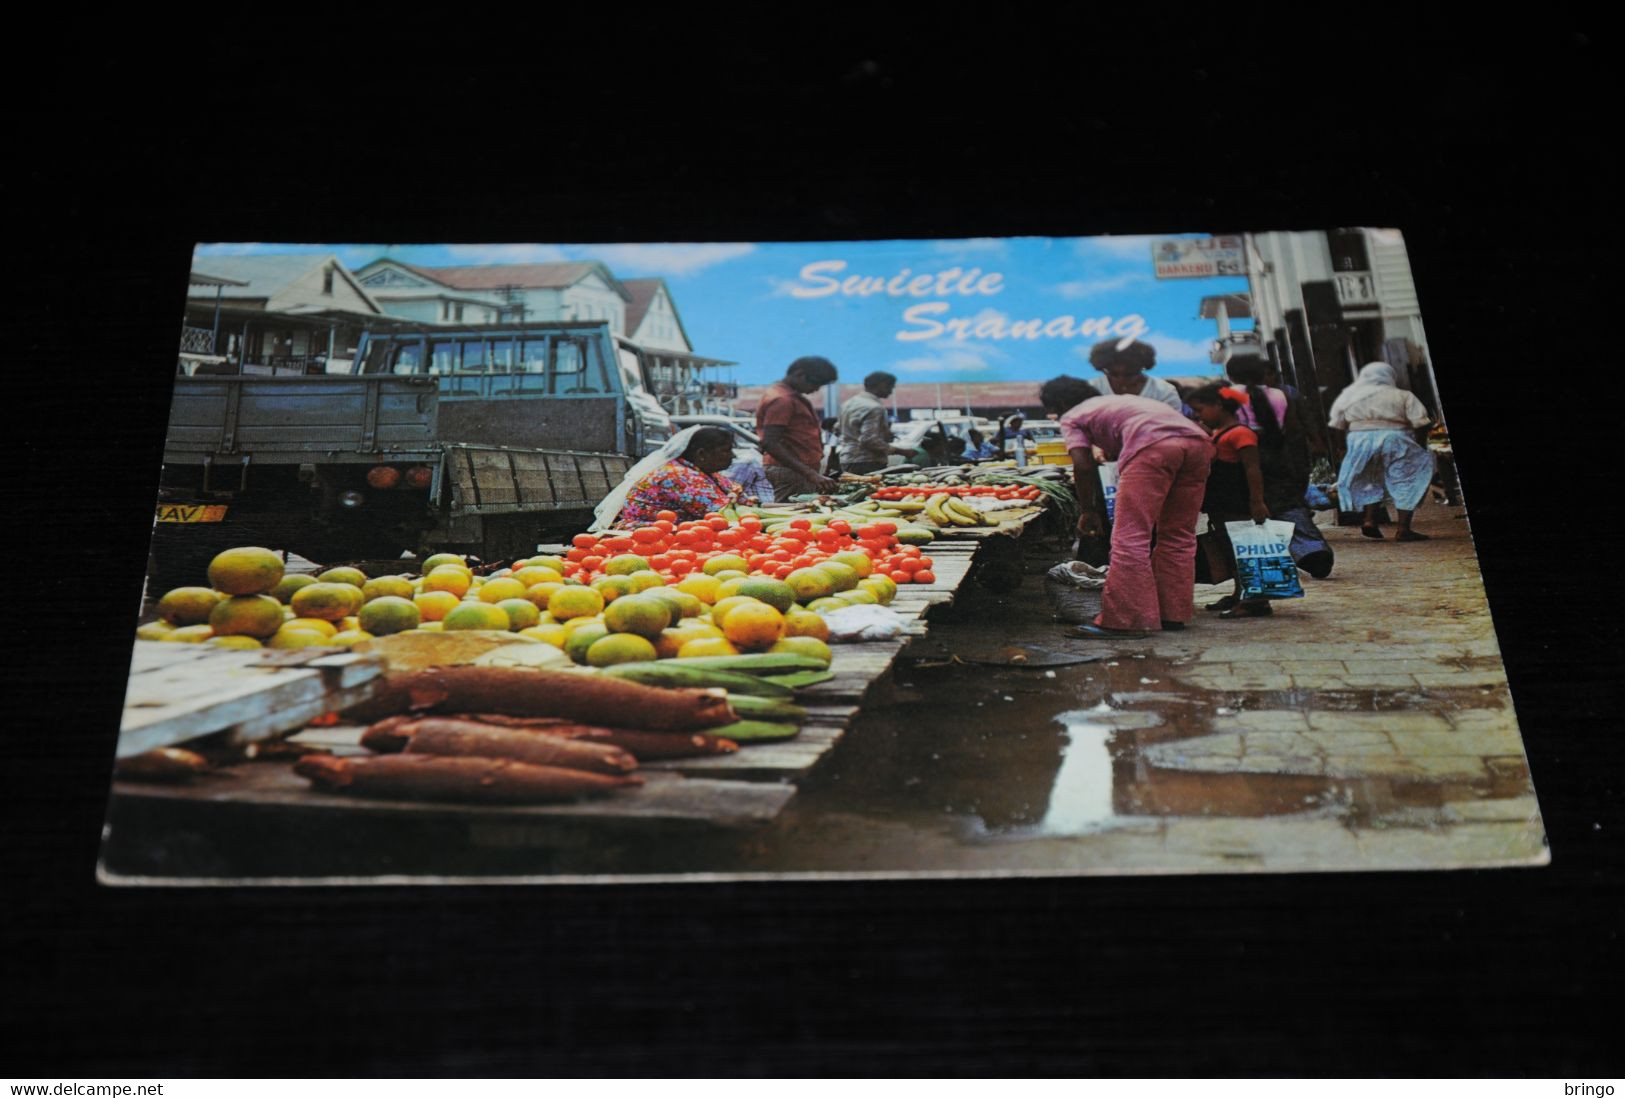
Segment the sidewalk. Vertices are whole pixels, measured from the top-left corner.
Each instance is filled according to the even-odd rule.
[[[1427,543],[1366,540],[1353,528],[1323,527],[1338,557],[1331,578],[1305,581],[1306,599],[1278,603],[1272,618],[1225,621],[1200,610],[1188,631],[1115,642],[1067,639],[1050,614],[1035,560],[1020,590],[1004,598],[967,588],[951,615],[915,646],[924,663],[866,706],[864,718],[822,782],[805,790],[762,869],[1027,872],[1200,871],[1478,867],[1545,863],[1544,835],[1463,509],[1426,504],[1415,521]],[[1104,658],[1050,669],[993,666],[1024,646],[1041,655]],[[1227,592],[1226,586],[1197,589],[1199,607]]]

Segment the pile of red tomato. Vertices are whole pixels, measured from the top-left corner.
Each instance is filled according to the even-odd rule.
[[[989,497],[1002,500],[1022,500],[1037,501],[1043,496],[1039,488],[1027,485],[1004,484],[998,485],[955,486],[907,485],[886,486],[876,489],[869,498],[882,501],[891,500],[926,499],[935,494],[946,494],[957,497]]]
[[[935,582],[932,560],[916,545],[902,545],[896,537],[897,523],[886,521],[855,527],[845,519],[836,519],[815,530],[807,517],[794,519],[771,535],[764,531],[761,518],[747,514],[734,523],[715,513],[697,521],[677,522],[675,512],[660,511],[655,522],[626,533],[578,534],[573,538],[565,559],[578,567],[566,576],[588,584],[603,574],[606,560],[626,553],[641,557],[669,583],[675,583],[720,555],[736,555],[746,561],[748,573],[782,579],[797,569],[813,566],[842,552],[860,551],[869,557],[874,574],[884,574],[898,584]]]

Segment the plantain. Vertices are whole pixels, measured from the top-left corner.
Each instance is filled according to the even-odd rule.
[[[790,688],[774,683],[766,683],[756,676],[723,669],[673,666],[678,661],[669,660],[645,661],[620,664],[605,668],[603,673],[612,677],[651,686],[667,688],[722,688],[734,693],[781,699],[792,697],[793,692]]]

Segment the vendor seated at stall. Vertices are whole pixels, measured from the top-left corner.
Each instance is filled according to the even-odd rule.
[[[615,527],[627,529],[654,523],[662,510],[676,513],[678,522],[692,521],[742,500],[742,488],[721,474],[733,461],[733,434],[724,428],[696,426],[680,431],[662,448],[636,464],[595,511],[597,518],[591,529],[595,531]]]

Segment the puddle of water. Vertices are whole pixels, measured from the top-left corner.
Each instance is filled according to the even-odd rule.
[[[1048,811],[1035,830],[1036,834],[1051,835],[1081,834],[1099,829],[1114,818],[1113,795],[1114,781],[1110,740],[1116,730],[1096,720],[1101,710],[1112,711],[1103,701],[1096,709],[1069,711],[1054,718],[1065,726],[1067,741],[1051,791]]]

